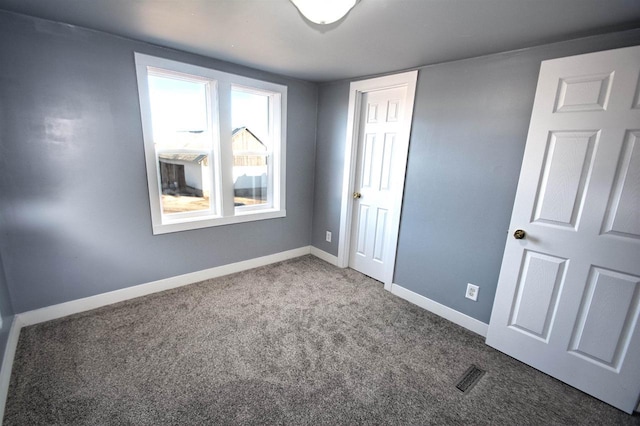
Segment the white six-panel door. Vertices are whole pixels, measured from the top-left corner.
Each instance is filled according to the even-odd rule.
[[[385,281],[385,271],[395,254],[395,249],[389,241],[392,232],[398,233],[392,224],[392,216],[399,214],[395,204],[396,192],[400,192],[405,174],[405,163],[398,150],[406,150],[406,144],[399,141],[399,137],[406,138],[402,131],[404,108],[407,86],[363,93],[361,102],[356,171],[354,190],[355,197],[352,213],[351,238],[349,266],[380,281]]]
[[[487,339],[488,344],[629,413],[635,409],[640,393],[640,180],[640,46],[542,62],[520,179]],[[516,239],[513,235],[518,228],[525,232],[524,239]]]

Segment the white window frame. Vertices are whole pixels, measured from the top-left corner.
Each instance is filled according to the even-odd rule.
[[[287,87],[282,85],[223,72],[211,69],[142,54],[136,52],[135,57],[142,125],[153,235],[238,223],[285,217],[286,183],[286,141]],[[212,141],[210,150],[197,150],[198,153],[206,153],[209,157],[211,209],[195,212],[162,214],[160,174],[158,163],[158,152],[192,152],[192,150],[181,150],[158,148],[154,144],[148,83],[149,74],[170,76],[193,81],[206,82],[208,87],[207,104],[208,118]],[[267,204],[234,207],[233,157],[231,141],[232,134],[231,107],[231,91],[232,87],[269,96],[270,137],[268,155],[269,160]]]
[[[281,154],[277,147],[278,144],[273,142],[281,138],[280,126],[276,126],[278,115],[276,104],[281,101],[281,96],[275,93],[257,89],[254,87],[249,87],[236,84],[232,84],[231,89],[235,89],[241,91],[269,97],[269,121],[268,125],[269,131],[268,140],[261,142],[266,142],[268,149],[266,154],[267,160],[267,176],[268,180],[267,189],[267,203],[259,205],[248,205],[235,207],[236,215],[252,214],[257,210],[263,210],[266,208],[271,208],[280,201],[275,199],[280,195],[274,189],[277,183],[277,175],[273,170],[278,170],[277,166],[278,160]],[[245,154],[263,155],[266,153],[245,151]]]

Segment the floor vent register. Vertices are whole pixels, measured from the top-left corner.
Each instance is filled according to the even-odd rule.
[[[486,372],[474,365],[471,365],[457,383],[456,388],[462,392],[465,393],[472,389],[482,377]]]

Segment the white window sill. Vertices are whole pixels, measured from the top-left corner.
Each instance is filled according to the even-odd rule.
[[[236,212],[236,216],[224,217],[200,217],[168,221],[160,225],[153,225],[153,234],[156,235],[218,226],[247,222],[286,217],[286,210],[268,209],[256,211]]]

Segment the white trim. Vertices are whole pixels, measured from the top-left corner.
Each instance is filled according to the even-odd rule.
[[[182,221],[166,222],[161,225],[153,225],[153,234],[158,235],[188,230],[199,229],[209,227],[262,220],[286,217],[286,210],[258,210],[238,212],[233,216],[222,217],[218,216],[207,219],[201,217],[186,219]]]
[[[0,370],[0,424],[3,417],[10,383],[11,374],[21,328],[78,313],[147,295],[239,272],[311,254],[334,265],[337,263],[337,257],[311,246],[305,246],[296,249],[199,271],[142,284],[127,288],[67,302],[17,314],[13,317]]]
[[[310,254],[315,256],[333,265],[338,265],[338,257],[312,246],[306,246],[287,251],[172,277],[114,291],[21,313],[14,316],[11,326],[0,371],[0,419],[3,418],[6,400],[10,383],[11,373],[21,328],[78,313],[151,294],[255,268]],[[391,289],[392,293],[404,299],[481,335],[485,336],[488,325],[445,306],[410,291],[396,284],[392,284]]]
[[[337,256],[335,256],[311,245],[311,249],[310,253],[318,258],[331,264],[331,265],[338,266],[338,260]]]
[[[138,87],[152,228],[153,235],[231,224],[286,217],[286,160],[287,86],[148,55],[135,52],[134,57]],[[157,147],[154,141],[148,80],[150,74],[172,77],[187,81],[207,83],[206,98],[210,146],[198,150],[209,157],[209,167],[206,173],[209,181],[211,204],[209,209],[193,212],[166,214],[162,212],[160,174],[158,166],[158,154],[163,148]],[[269,96],[269,134],[270,155],[268,179],[268,204],[245,211],[236,211],[234,206],[231,145],[227,139],[231,137],[231,94],[234,87]]]
[[[403,157],[398,160],[404,167],[406,174],[406,168],[411,127],[418,72],[418,70],[403,73],[364,80],[351,83],[350,88],[344,163],[343,182],[338,251],[338,267],[349,267],[349,253],[351,233],[352,209],[353,202],[352,195],[355,179],[358,143],[360,108],[362,97],[364,93],[398,87],[407,86],[404,111],[403,130],[406,139],[406,151],[397,153]],[[404,187],[404,179],[401,179],[401,185],[394,197],[394,217],[391,218],[389,250],[393,255],[389,257],[383,280],[385,289],[391,291],[397,246],[401,210]]]
[[[235,273],[278,262],[310,254],[310,245],[300,248],[235,263],[229,264],[159,280],[122,289],[46,307],[22,313],[17,315],[23,326],[28,326],[105,306],[143,296],[183,286],[194,283]]]
[[[10,383],[11,374],[19,337],[20,331],[23,325],[20,320],[19,315],[15,315],[11,324],[5,349],[0,371],[0,423],[4,416],[5,407]]]
[[[300,248],[239,262],[181,275],[139,285],[98,295],[63,303],[14,315],[7,342],[0,372],[0,420],[3,416],[10,382],[12,368],[21,328],[70,315],[90,310],[139,297],[187,285],[205,280],[219,277],[294,258],[310,254],[315,256],[337,267],[338,257],[312,246],[305,246]],[[395,284],[391,284],[391,293],[474,332],[486,337],[488,325],[484,323]]]
[[[467,315],[439,303],[400,286],[394,283],[391,287],[391,293],[420,307],[448,320],[456,324],[482,336],[486,337],[489,325]]]

